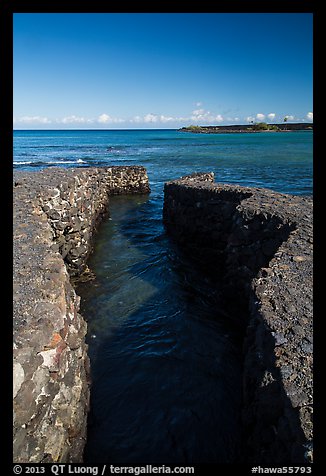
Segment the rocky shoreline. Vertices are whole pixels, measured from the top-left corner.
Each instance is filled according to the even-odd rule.
[[[244,328],[243,420],[246,461],[255,464],[306,464],[312,462],[312,255],[313,239],[311,198],[280,194],[269,190],[214,183],[213,173],[191,175],[165,184],[163,219],[168,232],[196,261],[204,265],[207,272],[219,273],[224,281],[225,301],[236,303],[238,325]],[[13,353],[14,463],[81,462],[86,438],[86,426],[89,401],[89,364],[85,339],[87,325],[79,311],[79,299],[72,284],[74,278],[88,273],[87,262],[96,228],[107,212],[111,194],[146,193],[150,191],[146,170],[142,166],[77,169],[48,169],[38,172],[14,172],[13,196],[14,202],[14,276],[13,315],[14,347]]]
[[[108,168],[70,169],[47,169],[37,172],[14,172],[13,197],[14,222],[13,235],[14,248],[13,259],[13,400],[14,419],[13,440],[13,459],[15,463],[81,462],[86,438],[87,415],[89,402],[89,363],[85,341],[87,326],[79,311],[80,298],[76,294],[71,282],[72,278],[87,270],[86,260],[92,248],[92,237],[99,222],[108,211],[109,196],[113,194],[130,193],[150,193],[146,170],[142,167],[112,167]]]
[[[248,133],[271,132],[282,132],[305,131],[309,131],[313,130],[313,123],[283,123],[271,124],[259,123],[257,124],[234,125],[218,126],[189,126],[178,129],[181,132],[186,132],[206,134],[233,133]],[[264,124],[264,127],[261,125]]]
[[[312,198],[277,193],[270,190],[213,183],[214,175],[209,174],[196,174],[165,184],[164,211],[164,221],[167,231],[195,262],[202,264],[211,275],[220,274],[224,288],[223,293],[227,302],[235,303],[235,319],[240,327],[245,325],[243,387],[243,420],[246,462],[252,464],[278,465],[285,464],[306,464],[312,461],[312,420],[313,406],[312,359],[313,343],[312,267],[313,230],[312,225]]]

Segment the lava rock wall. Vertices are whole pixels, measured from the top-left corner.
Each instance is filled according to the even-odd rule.
[[[165,184],[163,217],[167,231],[182,247],[187,253],[209,273],[219,277],[227,307],[231,301],[240,328],[245,326],[244,349],[243,393],[244,462],[269,465],[290,464],[304,464],[312,461],[312,416],[313,408],[312,385],[312,255],[313,239],[311,198],[281,194],[270,190],[213,183],[215,175],[206,173],[188,176]]]
[[[150,191],[146,170],[142,167],[112,167],[108,168],[64,169],[52,168],[37,172],[14,172],[13,197],[14,225],[13,230],[13,399],[14,420],[13,439],[13,462],[63,462],[82,462],[86,433],[87,415],[89,403],[89,363],[85,341],[87,326],[79,311],[80,298],[76,294],[71,282],[71,277],[78,276],[87,269],[86,261],[92,246],[92,237],[98,224],[108,210],[109,196],[113,194],[146,193]]]

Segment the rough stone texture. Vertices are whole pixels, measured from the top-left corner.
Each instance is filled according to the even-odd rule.
[[[143,167],[112,167],[108,168],[66,169],[48,169],[38,172],[14,172],[13,193],[14,224],[13,235],[14,243],[13,256],[14,288],[13,301],[13,391],[14,427],[13,434],[14,462],[81,462],[85,440],[89,394],[87,345],[85,343],[86,323],[78,312],[80,299],[75,292],[69,276],[77,275],[86,269],[86,260],[91,248],[91,238],[99,221],[107,211],[109,195],[120,193],[149,193],[147,173]]]
[[[243,415],[246,462],[254,464],[304,464],[312,461],[312,414],[313,410],[312,389],[312,257],[313,238],[311,198],[281,194],[269,190],[213,183],[214,174],[195,174],[166,184],[163,215],[167,230],[195,259],[206,267],[207,272],[218,274],[223,281],[223,293],[226,300],[236,302],[240,321],[245,320],[246,329],[244,343],[244,397]]]

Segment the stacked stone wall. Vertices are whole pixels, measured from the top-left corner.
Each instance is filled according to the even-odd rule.
[[[243,348],[244,358],[243,389],[243,418],[246,461],[255,464],[302,464],[312,461],[312,416],[313,408],[312,385],[312,255],[313,239],[311,198],[280,194],[270,190],[213,183],[214,174],[195,174],[165,184],[164,210],[163,215],[167,231],[194,260],[211,275],[216,276],[227,306],[231,306],[233,318],[245,332]]]
[[[87,415],[89,402],[89,364],[85,339],[87,325],[79,311],[80,300],[72,285],[71,278],[87,271],[86,261],[92,247],[93,235],[101,219],[108,213],[109,197],[113,194],[146,193],[150,192],[146,170],[142,167],[112,167],[108,168],[66,169],[48,169],[38,172],[18,172],[14,173],[13,196],[14,224],[13,235],[14,244],[13,257],[13,398],[14,419],[13,440],[14,462],[81,462],[86,438]]]

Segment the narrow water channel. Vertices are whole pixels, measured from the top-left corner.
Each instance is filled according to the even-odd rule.
[[[152,194],[148,196],[129,196],[113,197],[110,201],[110,218],[102,224],[96,238],[95,250],[88,264],[97,276],[93,281],[79,285],[77,292],[82,298],[81,312],[88,322],[88,339],[92,378],[91,399],[85,462],[96,464],[107,463],[119,465],[156,464],[177,465],[215,463],[231,463],[237,461],[241,444],[241,349],[238,330],[231,326],[219,305],[219,292],[205,276],[198,274],[165,234],[162,222],[162,197]]]

